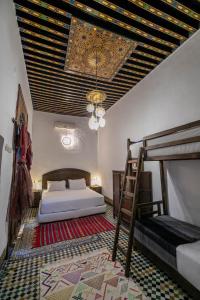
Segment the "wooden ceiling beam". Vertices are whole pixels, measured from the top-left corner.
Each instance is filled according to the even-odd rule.
[[[86,94],[88,93],[80,90],[74,89],[68,89],[64,91],[63,89],[58,91],[56,88],[49,87],[44,84],[38,83],[37,83],[30,81],[31,83],[31,87],[33,87],[37,88],[38,92],[40,89],[41,93],[42,91],[45,92],[45,91],[58,94],[59,95],[64,96],[68,95],[72,97],[82,97],[86,98]],[[113,97],[112,95],[108,95],[107,93],[107,98],[111,99],[110,100],[114,99],[118,99],[118,97]]]
[[[81,117],[86,117],[88,116],[84,113],[69,112],[65,110],[53,109],[46,108],[42,108],[35,106],[34,105],[34,110],[39,111],[51,113],[54,113],[62,115],[78,116]]]
[[[116,83],[120,82],[119,83],[120,85],[121,80],[123,82],[130,83],[132,85],[131,88],[140,81],[138,80],[133,80],[135,79],[131,80],[130,80],[126,78],[119,78],[115,77],[113,81]]]
[[[35,85],[31,84],[30,86],[31,92],[37,93],[38,95],[42,95],[46,97],[56,97],[60,99],[66,100],[70,100],[74,102],[74,103],[78,101],[85,101],[87,100],[85,95],[81,96],[79,95],[75,96],[70,94],[62,94],[55,91],[55,92],[50,91],[47,89],[42,89],[39,87]],[[112,104],[116,102],[118,100],[115,100],[107,98],[104,102],[104,103],[108,103],[107,102]]]
[[[66,109],[70,111],[75,111],[79,112],[80,111],[88,113],[87,112],[85,107],[75,107],[71,106],[66,103],[67,104],[62,104],[58,103],[48,102],[49,103],[41,101],[41,99],[36,97],[32,98],[34,99],[34,104],[38,105],[39,106],[53,107],[53,108],[55,107],[61,109]]]
[[[136,27],[137,26],[132,26],[126,22],[124,22],[104,13],[103,14],[98,11],[90,6],[86,5],[87,4],[80,3],[80,1],[71,2],[70,0],[62,0],[62,2],[66,4],[66,8],[71,11],[72,15],[76,15],[78,14],[80,18],[92,19],[94,18],[93,22],[95,22],[96,26],[103,27],[104,27],[104,22],[108,23],[109,22],[111,26],[109,28],[110,30],[113,26],[113,29],[116,25],[118,28],[118,32],[123,32],[122,35],[127,31],[129,35],[129,38],[134,39],[136,42],[139,41],[145,42],[153,45],[153,44],[159,48],[160,47],[167,47],[170,49],[174,49],[177,45],[178,47],[179,43],[177,40],[173,42],[168,41],[162,37],[162,39],[156,36]],[[101,23],[102,24],[99,24],[98,19],[100,19]],[[108,27],[106,26],[105,30],[108,30]]]
[[[153,62],[155,63],[148,61],[143,60],[145,59],[141,59],[134,57],[130,57],[129,60],[130,61],[138,62],[144,64],[142,65],[146,66],[144,65],[153,67],[157,66],[157,63]]]
[[[180,1],[173,0],[173,2],[172,2],[165,0],[160,0],[164,3],[178,10],[182,13],[198,21],[200,21],[200,15],[199,13],[195,11],[190,8],[190,4],[189,6],[182,5],[184,4],[180,3]],[[188,2],[191,2],[189,1],[185,2],[188,4]],[[199,7],[198,6],[200,12],[200,5]]]
[[[175,28],[176,27],[183,29],[192,33],[195,31],[195,27],[192,26],[188,24],[177,18],[177,16],[175,17],[162,10],[158,9],[154,6],[151,5],[155,4],[152,2],[147,4],[147,2],[140,0],[127,0],[133,5],[133,9],[139,7],[140,9],[157,17],[158,22],[159,24],[159,19],[162,19],[169,24],[173,24],[171,25]]]
[[[81,85],[86,86],[87,86],[90,88],[94,88],[96,84],[93,80],[93,83],[92,83],[77,79],[72,79],[68,76],[71,75],[68,73],[69,75],[67,75],[61,72],[60,73],[55,71],[50,71],[45,69],[39,68],[39,67],[27,64],[27,69],[30,70],[36,70],[40,72],[42,74],[46,74],[58,76],[61,78],[63,78],[63,81],[71,83],[76,83],[77,85],[77,80]],[[123,93],[127,92],[128,89],[121,88],[117,88],[117,85],[116,87],[108,86],[103,85],[103,87],[101,88],[104,88],[109,91],[115,91],[123,94]],[[99,81],[98,82],[98,86],[102,85]]]
[[[125,63],[123,68],[126,68],[127,66],[131,67],[135,67],[134,68],[139,70],[143,70],[147,72],[151,71],[153,69],[151,68],[150,68],[139,66],[138,65],[133,63],[134,64],[127,62]]]
[[[43,42],[43,43],[36,41],[30,38],[28,38],[21,36],[21,39],[24,44],[29,44],[34,46],[38,46],[43,48],[49,50],[60,53],[66,55],[66,49],[64,50],[57,47],[58,48],[49,45],[49,44]]]
[[[101,21],[100,27],[103,27],[105,21],[109,21],[109,23],[113,25],[108,28],[110,29],[117,26],[122,31],[127,31],[130,35],[134,36],[134,41],[142,41],[146,42],[150,44],[155,44],[162,47],[163,46],[173,49],[176,45],[180,45],[177,39],[167,36],[162,33],[159,34],[163,37],[161,38],[156,36],[156,31],[151,33],[154,33],[154,35],[149,32],[154,31],[149,28],[143,24],[141,26],[137,26],[137,23],[132,27],[133,19],[129,25],[129,20],[127,17],[125,22],[122,21],[118,22],[118,19],[113,18],[111,15],[103,14],[100,13],[94,9],[84,4],[84,5],[77,1],[73,2],[73,3],[69,0],[62,0],[62,1],[66,8],[64,10],[66,14],[71,15],[71,14],[87,21],[87,19],[92,19],[94,23],[98,26],[98,17]],[[50,18],[46,15],[40,17],[57,26],[63,27],[62,20],[59,24],[55,18]],[[26,7],[24,11],[28,14],[33,16],[34,12],[30,9]],[[23,6],[18,6],[17,9],[23,11]],[[55,2],[49,1],[51,5],[55,5]],[[58,9],[56,13],[60,14],[61,6],[59,11]],[[20,0],[15,0],[16,2],[20,2]],[[56,7],[60,6],[58,2]],[[108,29],[106,25],[106,29]],[[38,15],[35,16],[38,17]]]
[[[36,105],[42,107],[56,108],[70,111],[77,112],[84,112],[82,113],[88,114],[88,111],[87,113],[86,108],[80,107],[81,108],[72,107],[72,106],[65,104],[67,105],[58,104],[50,102],[45,102],[39,101],[41,100],[37,98],[33,98],[33,105],[36,106]]]
[[[78,97],[84,99],[86,99],[86,93],[82,94],[74,94],[73,91],[63,91],[63,89],[59,90],[58,91],[56,87],[49,86],[40,82],[39,80],[39,82],[32,79],[31,81],[30,79],[30,87],[36,89],[42,93],[49,93],[58,95],[60,97],[69,97],[73,99],[77,99]],[[109,96],[108,96],[105,101],[115,101],[118,99],[113,98]]]
[[[52,15],[50,16],[48,12],[52,6],[48,6],[50,7],[44,11],[43,12],[44,6],[37,7],[39,6],[33,4],[37,3],[35,1],[32,5],[31,4],[32,8],[30,8],[29,2],[32,2],[28,0],[25,1],[21,0],[14,0],[15,2],[15,6],[19,13],[18,14],[23,17],[23,16],[27,16],[29,18],[33,19],[38,22],[39,21],[42,23],[49,24],[48,27],[53,27],[57,28],[57,30],[65,31],[70,28],[70,23],[71,15],[65,14],[65,17],[63,21],[57,18],[55,19]],[[67,16],[69,20],[68,24],[67,22]],[[56,11],[53,12],[56,13]]]
[[[53,58],[60,60],[58,61],[62,61],[64,64],[65,58],[64,56],[59,56],[61,55],[54,54],[41,50],[39,50],[30,46],[28,46],[23,43],[22,44],[23,49],[31,51],[31,52],[41,54],[45,56],[51,57],[51,59],[55,59]]]
[[[50,95],[46,96],[39,93],[35,92],[31,90],[31,95],[35,96],[33,97],[38,97],[44,100],[45,101],[51,100],[62,103],[76,105],[82,105],[86,106],[89,102],[88,103],[87,99],[82,99],[78,98],[75,100],[72,99],[67,97],[66,98],[56,97]],[[117,101],[107,101],[106,103],[106,100],[103,102],[103,106],[110,105],[111,105]]]
[[[117,85],[120,89],[124,90],[125,88],[130,89],[132,87],[131,84],[126,84],[128,83],[121,82],[119,86],[119,80],[116,84],[114,81],[114,78],[112,82],[105,81],[101,79],[102,80],[98,80],[98,83],[103,86],[107,84],[111,85],[112,87],[117,89]],[[84,75],[80,75],[70,74],[70,78],[72,78],[77,81],[80,80],[87,80],[89,82],[94,83],[94,79],[93,82],[91,78],[88,78]],[[42,64],[34,60],[35,61],[28,60],[25,58],[25,60],[32,63],[33,64],[37,64],[45,66],[47,68],[51,68],[52,66]],[[52,69],[61,70],[58,68],[54,68]],[[25,54],[25,57],[27,56],[26,52]],[[60,71],[63,72],[63,70]],[[46,70],[45,68],[44,71]]]
[[[67,106],[67,105],[62,107],[61,105],[55,106],[57,105],[48,104],[50,103],[46,104],[42,104],[37,102],[33,104],[35,105],[34,106],[40,107],[41,109],[47,107],[45,108],[57,109],[64,111],[72,112],[77,113],[84,113],[86,115],[88,114],[86,110],[82,109],[73,109]]]
[[[63,42],[55,38],[53,38],[46,36],[43,34],[36,32],[35,32],[32,30],[27,29],[22,27],[19,27],[20,32],[21,34],[25,34],[29,36],[30,37],[38,38],[38,39],[46,41],[53,44],[54,46],[55,44],[59,46],[65,47],[66,50],[67,48],[67,42]]]
[[[80,94],[86,93],[92,89],[85,88],[77,89],[78,85],[77,83],[77,86],[72,85],[68,85],[68,86],[64,84],[61,84],[55,80],[50,80],[39,75],[35,76],[37,75],[30,74],[28,71],[28,76],[31,80],[36,82],[45,84],[53,87],[59,90],[64,91],[69,91]],[[108,97],[115,99],[117,98],[118,99],[124,95],[122,94],[115,94],[108,92],[105,89],[105,93],[106,91]]]
[[[176,39],[178,39],[182,41],[188,37],[173,31],[169,28],[164,27],[161,25],[144,18],[145,17],[139,16],[128,9],[127,4],[123,5],[123,0],[119,7],[116,3],[115,6],[112,2],[106,1],[93,0],[93,1],[99,4],[99,3],[103,6],[112,10],[113,12],[118,13],[122,15],[124,20],[128,20],[129,22],[127,23],[131,24],[132,20],[134,22],[136,27],[138,23],[138,27],[142,26],[144,29],[146,26],[146,30],[151,32],[152,30],[157,31],[165,38],[165,37],[170,36]],[[90,1],[90,5],[91,5],[92,1]]]

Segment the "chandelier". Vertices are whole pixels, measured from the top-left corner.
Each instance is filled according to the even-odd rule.
[[[96,75],[95,73],[96,81],[96,88],[93,90],[89,91],[86,95],[87,100],[90,102],[87,106],[86,108],[89,113],[91,113],[91,116],[88,123],[90,129],[94,130],[98,130],[100,126],[102,128],[104,127],[106,122],[104,117],[105,113],[105,110],[102,105],[103,101],[107,100],[106,99],[106,93],[98,88],[97,85],[97,70],[98,64],[101,59],[100,55],[98,58],[97,53],[97,46],[95,49],[95,57],[93,61],[95,61]]]

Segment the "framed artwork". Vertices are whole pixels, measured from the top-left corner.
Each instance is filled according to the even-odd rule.
[[[18,93],[16,109],[16,121],[18,125],[20,123],[20,119],[23,115],[24,120],[23,120],[25,124],[28,124],[28,114],[26,106],[22,92],[21,87],[19,84],[18,89]]]

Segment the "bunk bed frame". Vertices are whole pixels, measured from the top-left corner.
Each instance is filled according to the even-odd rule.
[[[140,215],[140,211],[141,209],[150,205],[152,208],[152,216],[155,211],[153,207],[157,206],[157,211],[158,215],[161,215],[161,206],[163,206],[163,214],[167,215],[169,214],[168,207],[168,202],[167,185],[165,173],[164,161],[187,160],[191,160],[200,159],[200,145],[199,147],[199,151],[193,151],[185,153],[175,153],[168,155],[164,154],[154,155],[149,155],[150,150],[155,150],[167,148],[169,149],[172,147],[183,145],[188,145],[194,143],[200,143],[200,120],[197,121],[193,122],[167,130],[163,131],[147,136],[143,138],[144,161],[159,161],[161,185],[162,197],[162,201],[156,201],[152,203],[137,204],[138,215]],[[165,262],[160,258],[152,251],[147,248],[136,239],[135,240],[135,247],[141,251],[146,256],[162,269],[166,273],[177,281],[183,289],[184,289],[195,299],[200,299],[200,291],[198,290],[190,283],[177,271],[172,267]],[[189,131],[199,129],[199,134],[197,130],[195,136],[190,136],[170,140],[170,136],[181,134],[183,136],[185,132]],[[158,139],[162,139],[167,137],[167,141],[161,142],[151,143]],[[130,145],[136,143],[134,142],[130,142]]]

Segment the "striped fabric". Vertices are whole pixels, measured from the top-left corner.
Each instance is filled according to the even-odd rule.
[[[44,246],[67,240],[88,236],[102,232],[107,231],[114,230],[114,225],[107,220],[104,216],[100,215],[91,216],[80,218],[69,220],[43,224],[38,225],[35,229],[34,238],[32,248],[35,248]]]

